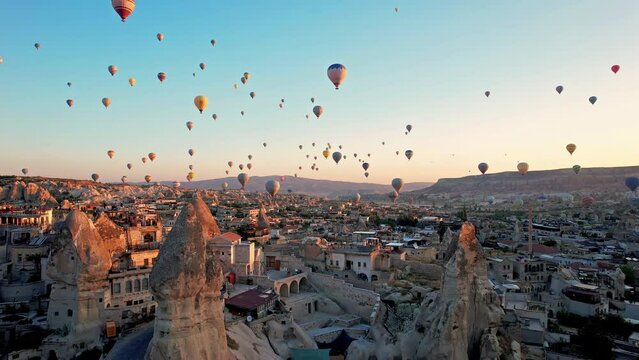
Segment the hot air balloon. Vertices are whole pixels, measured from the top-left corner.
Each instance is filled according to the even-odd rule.
[[[630,191],[635,192],[639,186],[639,178],[637,177],[629,177],[625,179],[625,183],[626,187],[628,187]]]
[[[113,150],[108,150],[107,153],[108,156],[111,160],[114,157],[115,153],[115,151]]]
[[[3,64],[4,60],[2,56],[0,56],[0,64]],[[71,83],[66,83],[69,84],[70,84]],[[69,86],[71,85],[67,85]]]
[[[369,173],[367,172],[364,173],[364,174],[367,179],[369,177]]]
[[[112,6],[113,8],[120,17],[122,21],[123,23],[129,15],[134,11],[135,7],[135,0],[112,0]]]
[[[486,97],[489,97],[490,95],[490,91],[485,91],[485,93],[484,93]]]
[[[156,154],[152,152],[148,154],[148,158],[153,162],[156,158]]]
[[[72,107],[74,103],[74,100],[72,99],[68,99],[67,98],[66,103],[68,106],[68,107]]]
[[[247,80],[251,77],[251,74],[247,72],[246,71],[243,75],[243,78]]]
[[[327,74],[330,81],[335,85],[335,89],[339,89],[339,87],[346,78],[348,73],[348,72],[345,66],[340,64],[334,64],[329,66],[327,70]]]
[[[306,119],[309,119],[309,115],[307,114],[305,115]]]
[[[562,85],[558,85],[560,86],[557,86],[555,90],[556,90],[558,94],[561,94],[563,92],[564,88]]]
[[[24,168],[22,170],[21,168],[21,172],[24,173],[22,174],[26,176],[28,174],[29,170],[28,168]]]
[[[362,164],[362,168],[366,171],[368,170],[370,166],[369,163],[365,162]]]
[[[356,204],[358,204],[360,202],[361,196],[359,193],[355,193],[353,199]]]
[[[301,151],[303,149],[303,145],[298,145],[298,147]]]
[[[479,164],[478,163],[478,168],[481,173],[484,174],[485,174],[489,167],[487,163],[483,162]]]
[[[266,191],[273,197],[279,192],[281,186],[279,181],[274,180],[270,180],[266,182],[265,187]]]
[[[213,114],[212,117],[215,122],[218,118],[218,115],[217,114]]]
[[[91,176],[92,180],[95,182],[97,182],[99,180],[100,176],[99,174],[95,173],[94,172]]]
[[[253,156],[249,154],[248,156],[248,160],[252,160]]]
[[[567,145],[566,146],[566,150],[572,155],[573,153],[576,149],[576,145],[571,143]]]
[[[399,196],[399,193],[397,191],[393,190],[388,194],[389,198],[390,199],[394,202],[396,201]]]
[[[399,155],[400,151],[396,151],[396,155]]]
[[[166,74],[163,72],[159,72],[157,76],[160,82],[163,83],[163,82],[166,78]]]
[[[211,39],[213,40],[210,40],[211,45],[214,46],[215,46],[217,42],[215,39]]]
[[[487,201],[491,206],[495,201],[495,197],[493,196],[489,196],[487,197]]]
[[[410,133],[412,129],[412,125],[408,124],[409,125],[406,125],[407,132],[408,132]]]
[[[158,33],[156,36],[158,40],[159,41],[161,42],[163,40],[164,36],[162,33]]]
[[[127,165],[126,165],[129,170],[131,170],[133,166],[132,163],[127,163]]]
[[[243,110],[240,112],[242,117],[243,115],[244,117],[245,112]]]
[[[225,191],[227,190],[228,186],[229,186],[227,182],[223,182],[221,186],[222,186],[222,190]]]
[[[594,198],[593,198],[589,196],[585,196],[587,197],[582,198],[582,205],[585,207],[590,207],[594,202]]]
[[[251,170],[252,168],[252,164],[251,163],[247,163],[246,167],[247,167],[248,170]]]
[[[178,188],[182,185],[181,184],[180,182],[176,180],[176,181],[173,182],[173,187]]]
[[[228,175],[229,174],[229,170],[227,170],[224,172]]]
[[[106,109],[107,108],[109,107],[111,103],[111,99],[106,97],[102,99],[102,103]]]
[[[121,182],[124,183],[126,183],[128,179],[128,177],[126,176],[122,176],[121,178]]]
[[[117,66],[113,65],[110,65],[108,68],[108,72],[113,76],[118,72],[118,70]]]
[[[206,64],[204,63],[200,63],[199,66],[201,70],[205,70],[206,66]]]
[[[189,170],[193,170],[194,166],[192,165],[190,165],[188,166]]]
[[[187,123],[186,121],[186,127],[187,127],[190,132],[194,126],[194,123],[192,121],[188,121]]]
[[[267,147],[267,143],[265,142],[261,145],[263,145],[263,147]]]
[[[357,158],[357,153],[355,153],[353,154],[354,158]]]
[[[153,178],[149,175],[146,175],[144,178],[147,183],[150,183],[152,179]]]
[[[72,86],[72,83],[71,82],[67,82],[67,86],[70,87]],[[2,59],[0,56],[0,65],[2,63]]]
[[[611,67],[611,71],[616,74],[620,69],[620,65],[614,65]]]
[[[242,84],[246,84],[247,80],[246,78],[242,77],[240,80]]]
[[[146,157],[142,157],[141,160],[144,164],[145,163],[147,162],[147,158]]]
[[[327,159],[330,154],[331,153],[327,150],[324,150],[322,153],[323,156]]]
[[[525,162],[521,162],[517,164],[517,168],[518,172],[522,175],[526,175],[528,171],[529,167],[529,165]]]
[[[248,183],[249,179],[249,175],[245,173],[240,173],[237,178],[241,186],[243,191],[245,189],[245,185]]]
[[[201,113],[205,110],[208,104],[208,100],[205,96],[201,95],[199,95],[194,98],[194,103],[196,107],[200,112]]]
[[[581,170],[581,166],[579,165],[574,165],[572,168],[575,173],[575,174],[579,174],[580,170]]]
[[[189,149],[188,152],[190,156],[193,156],[195,152],[193,149]]]
[[[367,157],[370,158],[371,156],[370,152],[369,154],[368,152]]]
[[[250,92],[250,94],[249,94],[252,99],[254,99],[256,94],[254,93],[256,92]]]
[[[395,191],[399,194],[404,184],[403,180],[400,178],[394,178],[391,183],[391,184]]]
[[[596,96],[592,96],[589,98],[589,102],[593,105],[596,103],[597,99],[597,97]]]
[[[129,78],[128,81],[131,87],[133,87],[135,85],[136,81],[136,79],[134,78]]]
[[[342,158],[342,154],[339,152],[333,152],[332,157],[336,164],[340,163],[339,162]]]
[[[284,104],[280,103],[278,105],[280,109],[283,109],[283,105]]]
[[[313,104],[315,102],[315,98],[313,97],[311,97],[310,100]]]
[[[41,48],[41,44],[39,43],[35,43],[34,46],[36,49],[37,50],[39,50]]]
[[[302,170],[302,167],[300,166],[297,167],[298,170]]]
[[[307,159],[311,156],[307,154],[306,157]]]
[[[237,84],[235,84],[233,85],[234,89],[238,89],[239,87],[239,85]]]
[[[191,182],[195,177],[195,173],[193,172],[189,172],[186,177],[188,182]]]
[[[406,150],[405,153],[406,158],[409,160],[411,159],[413,155],[413,151],[411,150]]]
[[[323,107],[318,105],[313,108],[313,112],[318,119],[320,118],[320,117],[323,113]]]
[[[342,145],[338,145],[338,147],[341,151],[342,148]]]

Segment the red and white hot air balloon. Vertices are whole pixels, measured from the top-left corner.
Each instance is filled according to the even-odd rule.
[[[128,16],[132,14],[135,8],[135,0],[112,0],[112,7],[120,17],[123,23]]]

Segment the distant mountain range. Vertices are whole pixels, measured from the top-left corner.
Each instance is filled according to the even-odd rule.
[[[357,192],[362,195],[371,194],[380,194],[392,191],[390,183],[387,185],[371,183],[363,183],[340,181],[313,179],[290,176],[286,176],[285,180],[281,184],[281,188],[280,192],[287,192],[289,188],[296,193],[329,197],[350,196]],[[239,189],[240,185],[236,177],[225,177],[227,178],[212,179],[187,182],[182,182],[182,187],[190,189],[209,189],[220,190],[224,182],[229,183],[229,189]],[[279,180],[280,176],[251,176],[249,181],[246,187],[246,191],[265,191],[265,183],[269,180]],[[425,188],[433,184],[428,182],[418,182],[414,183],[408,183],[404,185],[403,191],[411,191]],[[172,185],[172,182],[162,182],[163,185]]]
[[[564,192],[612,192],[627,191],[623,181],[630,176],[639,176],[639,166],[628,166],[630,167],[590,168],[582,168],[578,175],[571,169],[563,169],[536,171],[531,171],[526,175],[522,176],[517,172],[506,172],[473,176],[468,176],[460,178],[446,178],[440,179],[430,187],[411,192],[412,196],[435,194],[452,194],[465,195],[488,194],[530,194]]]

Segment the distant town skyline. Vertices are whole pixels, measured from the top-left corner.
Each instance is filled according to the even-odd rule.
[[[102,181],[117,181],[125,174],[131,182],[142,181],[147,174],[161,181],[184,180],[192,163],[198,180],[238,175],[238,164],[253,163],[252,175],[294,175],[310,178],[387,184],[395,176],[411,183],[478,174],[477,163],[488,162],[490,172],[515,171],[518,160],[530,163],[530,171],[570,167],[579,163],[583,168],[638,165],[639,151],[637,147],[639,62],[639,3],[632,1],[587,1],[559,3],[547,0],[526,3],[457,1],[437,4],[425,1],[371,2],[304,1],[182,2],[139,2],[133,14],[123,24],[108,2],[69,1],[58,3],[39,0],[34,2],[0,2],[0,21],[5,29],[0,39],[0,117],[2,124],[0,175],[18,174],[22,168],[30,168],[30,175],[86,179],[98,172]],[[334,62],[346,65],[350,75],[337,92],[327,78],[325,69]],[[321,155],[327,143],[347,157],[337,164]],[[210,103],[201,116],[192,104],[195,95],[206,95]],[[354,154],[370,163],[368,180]],[[315,119],[311,109],[318,104],[325,108],[321,119]],[[140,159],[153,151],[158,159],[143,164]],[[564,148],[570,142],[578,145],[572,157]],[[239,84],[244,71],[252,74],[246,85]],[[106,71],[111,63],[120,70],[114,77]],[[108,110],[101,105],[104,96],[113,100]],[[410,162],[403,155],[408,148],[415,152]],[[156,76],[163,71],[168,77],[161,85]],[[609,68],[617,63],[622,67],[616,75]],[[132,88],[126,80],[134,76],[138,82]],[[187,120],[196,123],[192,131],[186,129]],[[112,160],[106,156],[111,148],[117,152]],[[588,97],[597,95],[598,101],[591,106]],[[411,134],[405,135],[405,125],[412,124]],[[165,34],[162,43],[156,39],[157,32]],[[559,84],[565,87],[560,95],[554,90]],[[235,166],[226,175],[229,159]],[[71,109],[64,102],[74,99]],[[316,162],[319,172],[309,169]]]

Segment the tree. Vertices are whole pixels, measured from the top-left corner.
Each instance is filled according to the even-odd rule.
[[[636,279],[635,272],[633,267],[627,264],[625,264],[620,267],[620,268],[625,275],[625,279],[624,283],[627,285],[634,285]]]

